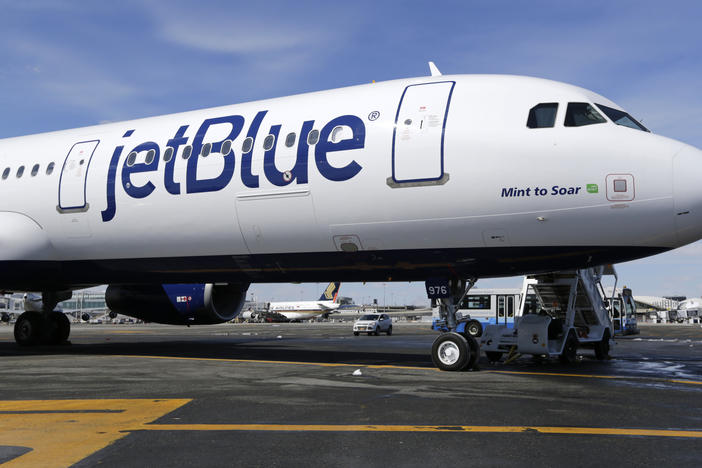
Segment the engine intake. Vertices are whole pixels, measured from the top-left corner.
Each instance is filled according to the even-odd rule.
[[[108,308],[114,312],[146,321],[165,324],[188,325],[198,325],[223,323],[233,319],[242,311],[249,284],[209,284],[126,285],[109,285],[106,292],[106,303]]]

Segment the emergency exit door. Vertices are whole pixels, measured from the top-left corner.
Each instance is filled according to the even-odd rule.
[[[396,184],[411,184],[424,182],[439,181],[444,177],[444,133],[451,95],[456,82],[434,82],[407,86],[401,98],[398,108],[393,136],[392,159],[392,181]]]
[[[94,152],[100,140],[93,140],[74,144],[67,156],[64,162],[61,173],[59,185],[59,199],[58,208],[60,212],[75,211],[87,211],[88,207],[85,194],[87,179],[88,168]]]

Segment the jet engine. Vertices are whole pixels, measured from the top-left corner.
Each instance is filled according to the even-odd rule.
[[[243,308],[249,284],[209,284],[126,285],[110,285],[106,292],[106,305],[111,311],[146,321],[165,324],[190,325],[216,324],[229,321],[236,317]]]

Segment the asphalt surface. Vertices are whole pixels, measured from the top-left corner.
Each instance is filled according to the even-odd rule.
[[[348,324],[231,324],[186,328],[155,325],[74,325],[70,345],[25,349],[15,346],[10,326],[0,326],[0,461],[8,466],[272,466],[435,466],[441,464],[489,466],[537,466],[650,465],[699,466],[702,461],[702,326],[643,326],[641,335],[616,339],[609,361],[595,361],[592,351],[582,350],[580,362],[570,367],[523,357],[509,364],[490,364],[482,357],[479,372],[444,373],[433,369],[428,351],[436,335],[427,325],[395,323],[393,336],[353,336]]]

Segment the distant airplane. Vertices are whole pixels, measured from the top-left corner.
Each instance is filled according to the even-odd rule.
[[[0,291],[41,291],[42,311],[27,311],[15,322],[15,340],[22,345],[63,342],[71,330],[64,314],[51,312],[76,289],[107,283],[106,304],[115,312],[154,322],[177,324],[206,324],[227,322],[240,314],[251,282],[380,281],[426,281],[428,295],[441,299],[449,330],[432,350],[453,357],[470,351],[455,335],[455,307],[475,279],[564,270],[628,261],[673,249],[702,238],[702,151],[684,143],[653,134],[615,103],[595,92],[562,83],[530,77],[493,75],[442,75],[434,65],[431,76],[398,80],[78,129],[0,140]]]
[[[300,301],[278,302],[271,302],[268,311],[282,315],[288,320],[294,321],[297,320],[307,320],[319,316],[335,312],[339,307],[338,298],[338,294],[341,282],[331,282],[317,301]]]

